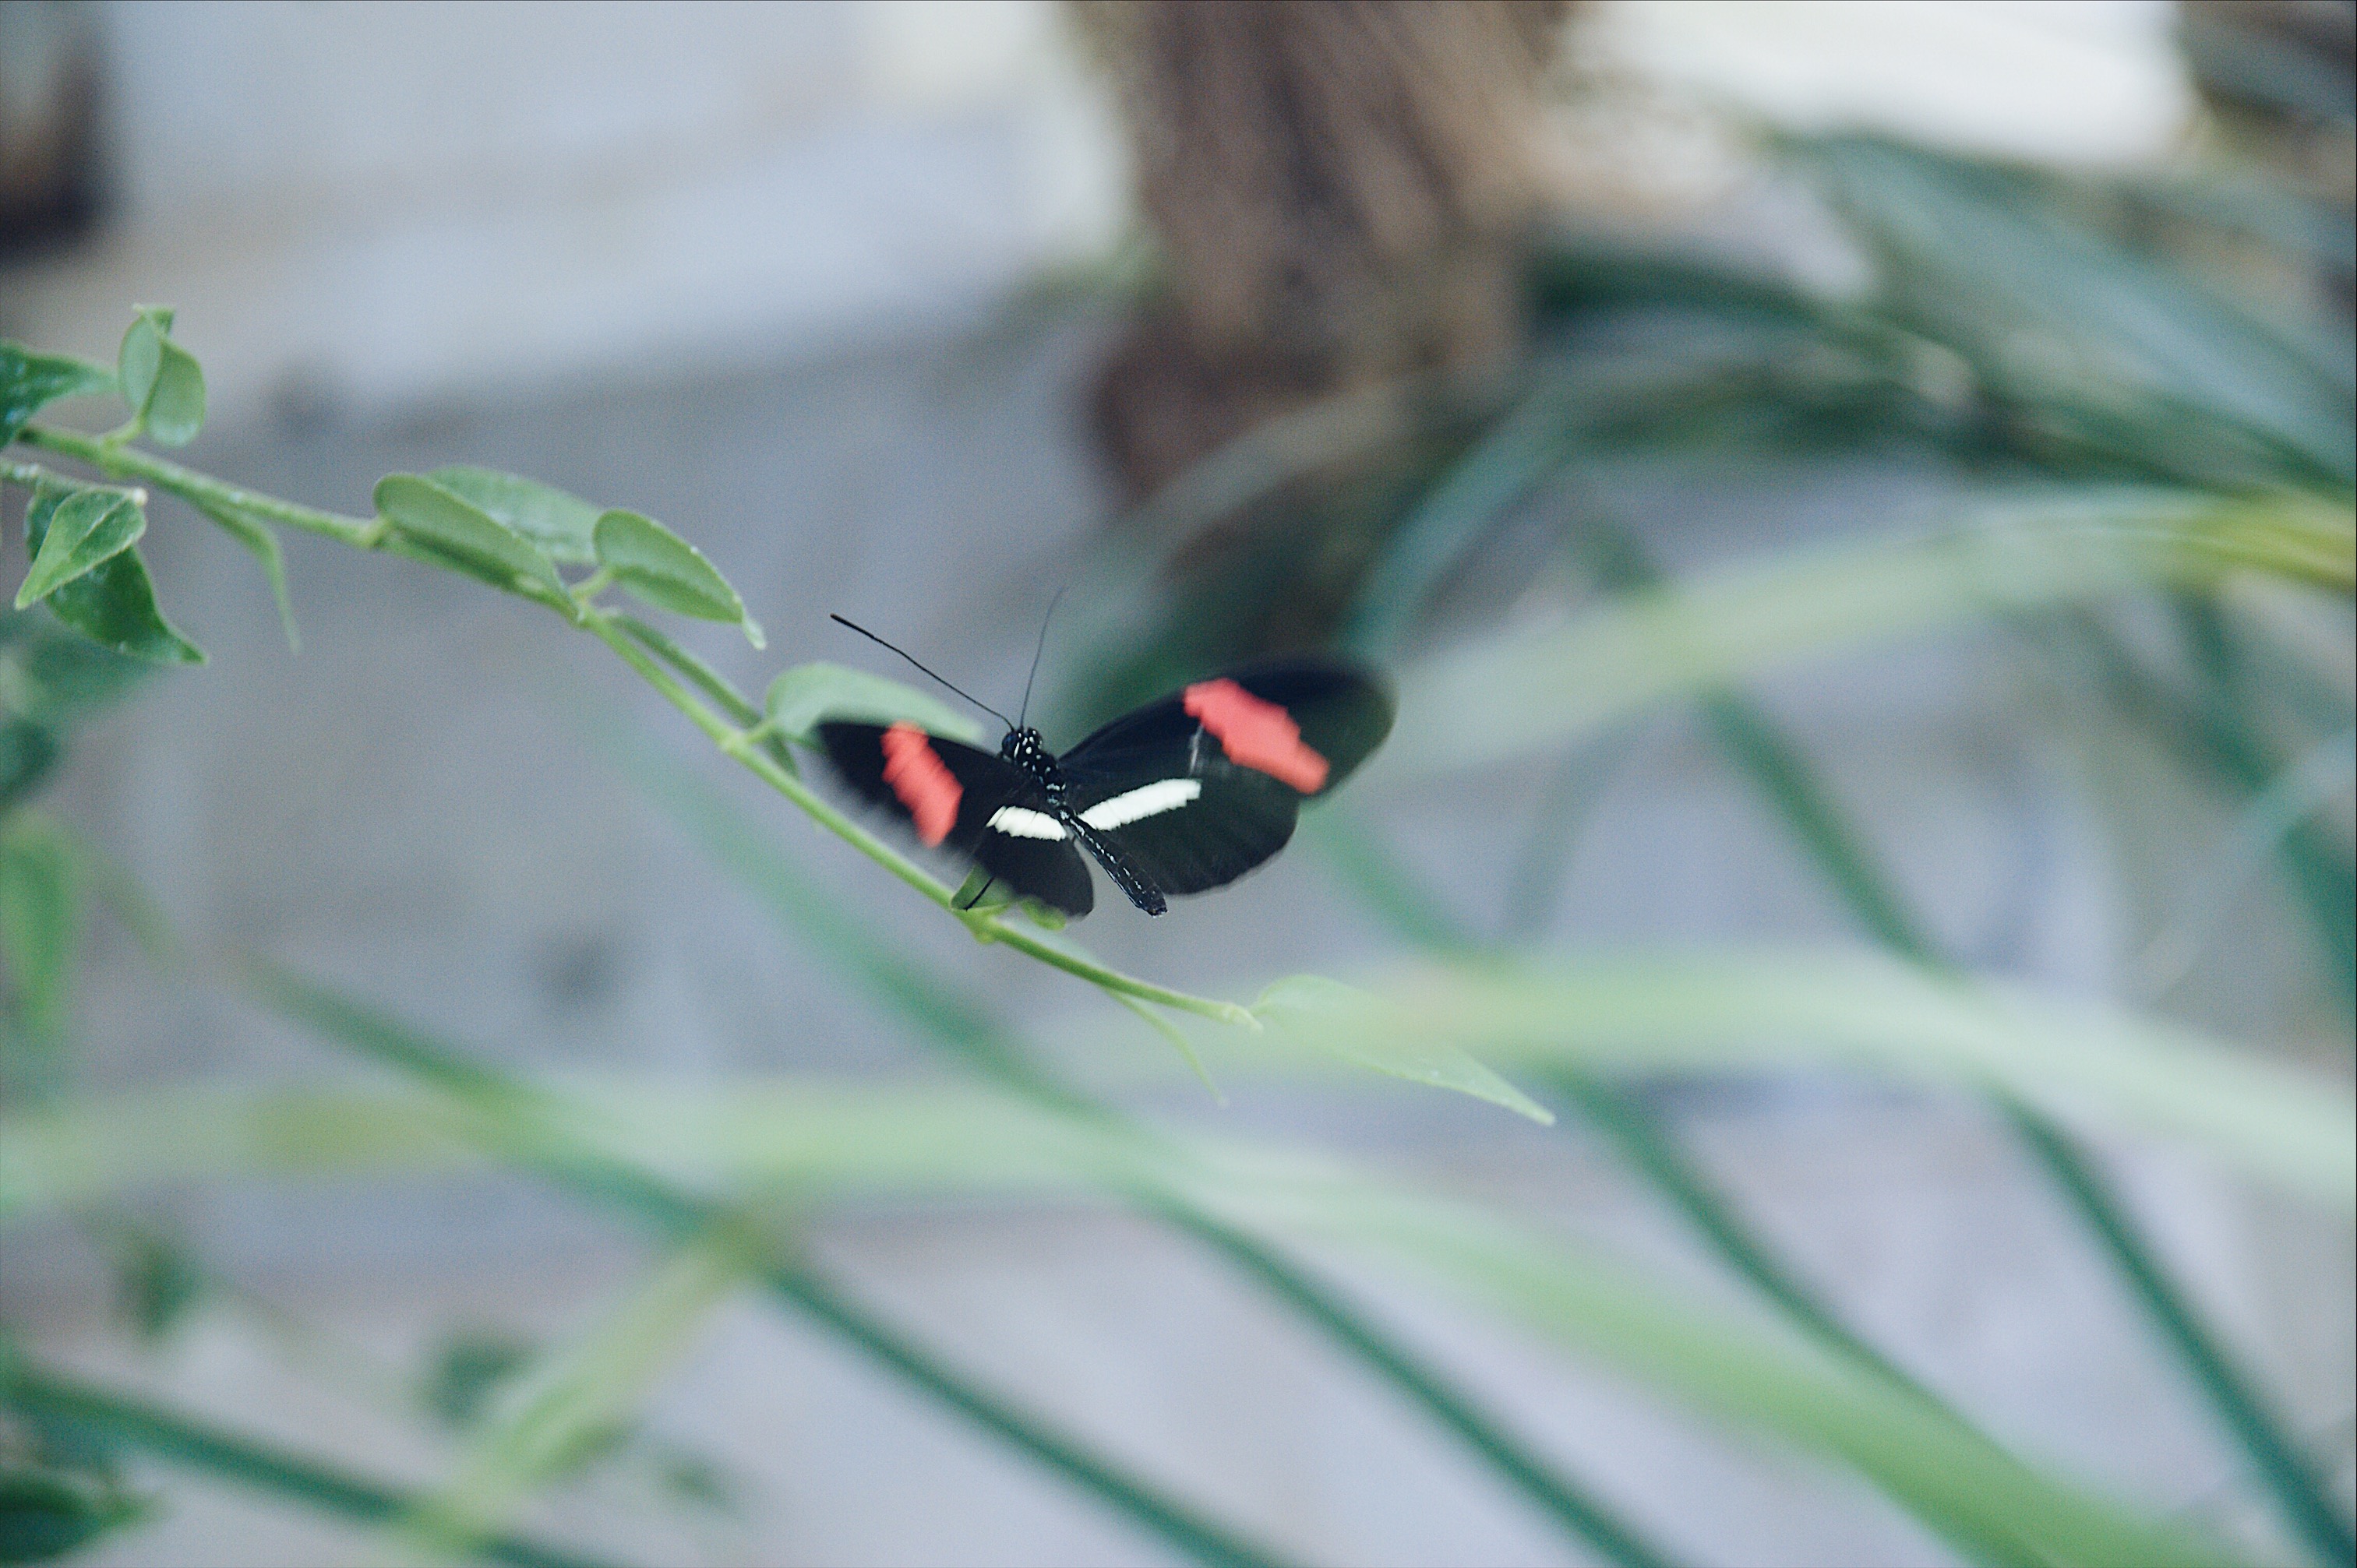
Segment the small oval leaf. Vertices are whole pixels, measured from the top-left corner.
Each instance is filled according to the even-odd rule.
[[[206,413],[206,391],[202,371],[195,358],[168,338],[163,342],[156,377],[147,402],[145,416],[147,435],[159,445],[173,448],[188,444],[201,429]]]
[[[985,733],[979,721],[899,682],[860,671],[820,660],[787,669],[771,682],[765,698],[766,721],[782,736],[800,745],[813,745],[814,726],[823,720],[834,719],[887,725],[902,721],[912,723],[932,734],[978,744]]]
[[[696,549],[652,520],[630,510],[609,510],[597,518],[592,537],[597,560],[625,589],[649,604],[699,618],[739,623],[755,648],[765,645],[759,627],[746,613],[739,595]]]
[[[113,390],[119,383],[116,374],[102,366],[70,357],[37,354],[15,342],[0,341],[0,448],[13,442],[31,416],[51,402]]]
[[[592,536],[600,509],[564,490],[522,476],[472,466],[453,466],[436,469],[425,476],[539,546],[552,560],[569,564],[588,564],[596,560]]]
[[[507,591],[570,601],[554,564],[540,548],[469,501],[427,478],[397,473],[381,480],[373,492],[375,506],[397,537],[414,547],[406,553],[467,574]]]
[[[43,539],[27,575],[16,596],[15,607],[20,610],[88,573],[135,543],[145,532],[146,517],[130,494],[116,490],[87,489],[68,493],[49,515]]]
[[[194,357],[170,339],[174,313],[169,307],[140,306],[118,349],[117,383],[125,403],[144,428],[160,446],[184,446],[201,430],[207,396],[201,370]]]
[[[117,553],[90,571],[54,590],[42,601],[59,621],[102,647],[148,662],[202,664],[206,656],[163,618],[156,604],[152,582],[135,546]],[[44,486],[27,510],[27,546],[38,560],[58,509],[78,490]]]
[[[127,328],[118,350],[117,376],[119,390],[127,408],[135,415],[143,414],[156,381],[162,358],[162,345],[167,337],[175,316],[171,307],[135,306],[135,319]]]
[[[1385,1074],[1466,1094],[1501,1106],[1536,1122],[1552,1124],[1554,1115],[1458,1046],[1419,1036],[1413,1037],[1371,1026],[1388,1010],[1383,999],[1335,980],[1317,975],[1294,975],[1278,980],[1265,989],[1251,1009],[1254,1018],[1286,1036]]]

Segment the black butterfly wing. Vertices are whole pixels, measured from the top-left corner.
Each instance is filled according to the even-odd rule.
[[[1203,707],[1202,689],[1230,682],[1258,702],[1278,709],[1297,730],[1299,741],[1325,765],[1316,787],[1297,791],[1312,798],[1330,791],[1360,766],[1391,732],[1396,703],[1387,683],[1370,671],[1330,657],[1301,656],[1255,664],[1200,682],[1111,721],[1071,748],[1060,760],[1068,774],[1076,767],[1090,772],[1124,775],[1152,770],[1199,744],[1212,755],[1225,754],[1227,746],[1205,733],[1203,717],[1189,709]]]
[[[1253,666],[1198,683],[1107,724],[1060,759],[1068,782],[1067,805],[1109,853],[1127,862],[1131,870],[1165,894],[1184,895],[1224,886],[1266,861],[1290,841],[1301,800],[1329,791],[1361,764],[1389,732],[1394,712],[1391,693],[1377,678],[1334,660],[1302,658]]]
[[[1073,919],[1087,916],[1093,907],[1093,886],[1084,861],[1069,837],[1051,841],[1010,834],[986,827],[974,855],[978,864],[1017,893],[1052,907]]]
[[[888,815],[924,843],[970,858],[1017,892],[1078,918],[1092,909],[1093,889],[1085,864],[1043,792],[1026,772],[995,755],[905,725],[883,726],[845,721],[819,724],[816,734],[835,772],[856,794]]]
[[[1157,770],[1110,777],[1068,768],[1068,806],[1091,831],[1097,849],[1125,863],[1133,876],[1163,894],[1188,895],[1224,886],[1265,862],[1285,846],[1294,831],[1302,795],[1274,779],[1214,757],[1200,761],[1194,772]],[[1127,882],[1117,866],[1106,867],[1118,882]],[[1157,914],[1160,910],[1133,893],[1132,898]]]

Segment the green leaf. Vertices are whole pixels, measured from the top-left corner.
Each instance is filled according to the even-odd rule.
[[[1864,955],[1792,953],[1649,957],[1418,966],[1377,983],[1365,1004],[1304,1020],[1295,1034],[1338,1053],[1476,1047],[1495,1059],[1631,1072],[1837,1067],[1877,1070],[1946,1085],[1999,1089],[2031,1103],[2114,1128],[2185,1138],[2278,1187],[2345,1210],[2357,1204],[2357,1117],[2345,1087],[2157,1020]]]
[[[148,520],[132,495],[119,490],[87,489],[69,493],[51,512],[41,545],[16,597],[15,607],[20,610],[99,566],[135,543],[145,533]]]
[[[1003,909],[1014,903],[1016,896],[1012,887],[1000,882],[998,878],[977,865],[971,869],[953,895],[952,902],[953,908],[970,912],[977,910],[987,912]]]
[[[741,1520],[745,1513],[743,1483],[704,1455],[666,1444],[648,1443],[658,1488],[674,1502],[734,1520]]]
[[[58,738],[48,727],[27,718],[11,718],[0,724],[0,815],[7,812],[38,788],[57,762],[60,752]]]
[[[2357,475],[2347,344],[2303,343],[2289,324],[2244,308],[2165,259],[2163,245],[2129,246],[2075,220],[2066,185],[1868,137],[1838,136],[1788,145],[1853,224],[1876,262],[1880,307],[1907,327],[1964,355],[1993,395],[2041,424],[2093,436],[2161,469],[2228,489],[2275,479],[2345,488]]]
[[[570,564],[589,564],[597,559],[592,537],[600,509],[572,494],[532,478],[478,467],[452,466],[434,470],[425,477],[536,544],[554,561]]]
[[[498,1525],[525,1496],[567,1476],[624,1433],[658,1377],[688,1350],[712,1312],[759,1260],[744,1240],[722,1230],[683,1244],[621,1300],[588,1335],[523,1368],[517,1391],[472,1438],[454,1477],[406,1520],[410,1534],[436,1547],[465,1549]]]
[[[1163,1013],[1135,998],[1120,993],[1109,993],[1113,999],[1144,1021],[1159,1035],[1177,1051],[1216,1101],[1224,1106],[1226,1100],[1186,1034]]]
[[[760,626],[747,614],[739,595],[694,547],[648,518],[629,510],[611,510],[597,517],[593,541],[597,559],[624,588],[649,604],[698,618],[738,623],[754,648],[766,646]]]
[[[1686,1283],[1646,1277],[1592,1247],[1489,1206],[1408,1188],[1338,1158],[1249,1140],[1144,1132],[1093,1114],[1063,1113],[979,1090],[755,1079],[698,1091],[636,1078],[566,1100],[564,1124],[605,1129],[594,1155],[577,1139],[569,1180],[582,1187],[650,1167],[705,1169],[743,1188],[842,1199],[1007,1194],[1092,1200],[1109,1187],[1177,1197],[1253,1234],[1343,1243],[1429,1282],[1465,1292],[1583,1359],[1619,1368],[1669,1395],[1848,1464],[1934,1527],[2002,1546],[1992,1561],[2083,1565],[2212,1563],[2228,1559],[2179,1523],[2138,1516],[2059,1467],[2025,1466],[1921,1398],[1856,1361],[1728,1310]],[[513,1158],[503,1101],[485,1095],[476,1114],[452,1116],[412,1092],[246,1090],[96,1101],[0,1119],[0,1197],[12,1207],[82,1202],[146,1184],[253,1172],[383,1168],[390,1155],[441,1169],[453,1133]]]
[[[204,663],[205,655],[164,620],[156,606],[152,583],[135,547],[116,553],[89,572],[51,592],[43,601],[59,620],[102,647],[153,663]],[[60,507],[80,489],[44,485],[27,511],[27,547],[38,559],[53,520]]]
[[[1501,1106],[1544,1125],[1553,1123],[1555,1116],[1458,1046],[1436,1036],[1376,1026],[1386,1004],[1378,997],[1324,976],[1297,975],[1277,980],[1264,991],[1251,1009],[1255,1018],[1284,1035],[1373,1070],[1434,1087],[1463,1093]]]
[[[536,1350],[530,1341],[504,1331],[469,1331],[451,1335],[437,1353],[422,1397],[428,1411],[446,1426],[457,1430],[472,1424],[480,1417],[497,1389],[531,1362]]]
[[[191,499],[190,504],[230,534],[256,557],[270,585],[290,650],[300,652],[300,637],[293,609],[285,572],[284,552],[274,531],[264,522],[226,503]]]
[[[115,373],[102,366],[70,357],[39,355],[12,341],[0,341],[0,448],[11,444],[30,417],[52,401],[113,391],[118,383]]]
[[[146,678],[153,667],[99,646],[59,624],[53,615],[19,612],[0,606],[0,671],[6,683],[5,705],[26,718],[61,734],[70,724],[121,700]]]
[[[61,1558],[86,1546],[101,1535],[138,1517],[138,1505],[99,1479],[49,1467],[0,1461],[0,1563],[39,1563]]]
[[[135,317],[118,349],[117,381],[125,404],[135,416],[144,410],[161,371],[161,345],[167,341],[177,313],[169,306],[135,306]]]
[[[61,1029],[70,1013],[82,928],[82,907],[78,864],[70,839],[38,813],[18,813],[0,833],[0,958],[4,958],[18,1015],[29,1033],[52,1036]]]
[[[168,307],[140,306],[119,349],[117,379],[124,399],[145,432],[161,446],[184,446],[199,432],[205,417],[206,390],[201,371],[196,360],[169,338],[175,313]]]
[[[142,1230],[124,1237],[117,1275],[117,1305],[135,1334],[151,1346],[162,1339],[204,1295],[203,1271],[187,1249],[172,1240]]]
[[[396,1486],[318,1463],[308,1455],[257,1442],[173,1409],[113,1392],[19,1362],[12,1369],[0,1364],[0,1400],[47,1431],[58,1431],[106,1452],[132,1450],[350,1521],[380,1525],[396,1519],[416,1504],[415,1495]],[[525,1568],[599,1568],[599,1560],[528,1540],[503,1536],[480,1543],[483,1560]]]
[[[1468,768],[1547,748],[1665,699],[1704,692],[1738,678],[1888,639],[1917,636],[1959,621],[2062,605],[2101,602],[2163,585],[2213,585],[2233,569],[2266,571],[2346,594],[2357,571],[2357,534],[2345,510],[2295,497],[2227,500],[2156,492],[2115,492],[2093,500],[2013,509],[1977,525],[1916,540],[1880,539],[1781,554],[1764,565],[1740,564],[1689,584],[1636,590],[1558,625],[1512,631],[1431,658],[1402,676],[1399,726],[1386,760],[1404,768]]]
[[[505,591],[571,602],[552,562],[542,549],[471,502],[429,478],[396,473],[381,480],[374,489],[374,504],[399,540],[413,547],[409,553],[479,578]]]
[[[828,662],[815,660],[783,671],[770,685],[765,701],[766,718],[779,735],[800,745],[814,745],[814,727],[821,720],[845,720],[886,725],[898,722],[910,722],[930,733],[974,743],[980,743],[985,734],[981,722],[897,681]]]

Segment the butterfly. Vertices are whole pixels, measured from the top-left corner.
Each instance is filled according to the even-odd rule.
[[[1085,849],[1138,908],[1158,917],[1169,898],[1228,885],[1273,857],[1291,838],[1300,803],[1332,790],[1383,741],[1394,723],[1394,697],[1379,676],[1335,658],[1303,656],[1250,665],[1203,680],[1113,720],[1060,756],[1048,750],[1039,731],[1011,721],[996,756],[906,723],[821,722],[815,733],[836,773],[851,790],[910,830],[920,843],[968,858],[997,883],[1076,919],[1092,909],[1093,887],[1081,852]]]

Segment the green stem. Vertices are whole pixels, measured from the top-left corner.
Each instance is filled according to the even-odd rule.
[[[1535,1458],[1491,1415],[1422,1361],[1391,1341],[1340,1300],[1261,1242],[1186,1205],[1149,1197],[1144,1205],[1171,1225],[1197,1237],[1390,1381],[1394,1387],[1494,1467],[1503,1478],[1571,1532],[1621,1568],[1668,1568],[1674,1561],[1638,1535],[1614,1513]]]
[[[2357,1561],[2357,1531],[2333,1501],[2321,1474],[2259,1394],[2255,1380],[2244,1370],[2172,1281],[2084,1155],[2048,1120],[2017,1101],[1999,1101],[2009,1122],[2058,1186],[2069,1195],[2222,1418],[2234,1433],[2298,1535],[2324,1565],[2340,1565]]]
[[[645,640],[622,623],[628,618],[605,611],[590,611],[583,622],[725,752],[824,827],[938,906],[954,912],[978,939],[1005,945],[1106,990],[1232,1025],[1257,1027],[1247,1007],[1173,990],[1116,971],[1086,955],[1074,953],[988,911],[955,911],[954,890],[861,827],[781,766],[766,749],[766,738],[733,725],[686,689],[641,643]],[[734,706],[759,714],[739,697]]]
[[[2222,777],[2245,800],[2261,793],[2278,778],[2283,765],[2254,731],[2230,693],[2218,692],[2207,702],[2190,696],[2153,675],[2116,637],[2093,617],[2077,617],[2072,623],[2092,659],[2106,695],[2160,744],[2201,777]],[[2278,840],[2276,857],[2300,896],[2344,1006],[2357,994],[2357,873],[2319,821],[2300,821]]]
[[[765,1276],[770,1289],[938,1400],[1035,1458],[1066,1474],[1197,1562],[1232,1568],[1275,1568],[1283,1560],[1193,1512],[1088,1454],[1081,1445],[945,1369],[940,1360],[888,1327],[814,1274],[773,1266]]]
[[[2026,1104],[2001,1094],[1995,1102],[2025,1146],[2098,1239],[2136,1296],[2237,1440],[2303,1541],[2326,1563],[2343,1564],[2357,1557],[2357,1535],[2331,1500],[2324,1483],[2212,1330],[2158,1262],[2157,1254],[2087,1159],[2057,1126]],[[1861,922],[1885,947],[1930,968],[1946,967],[1939,955],[1798,753],[1759,711],[1738,697],[1721,696],[1706,702],[1705,713],[1722,743],[1763,788]]]
[[[762,712],[706,662],[656,628],[627,614],[608,611],[608,619],[687,678],[737,725],[758,726],[765,717]]]
[[[612,567],[601,565],[578,583],[570,585],[568,590],[577,612],[587,612],[591,608],[597,596],[614,582],[616,574]]]
[[[227,1433],[161,1405],[113,1392],[17,1361],[0,1382],[0,1402],[33,1419],[79,1429],[102,1446],[128,1444],[153,1455],[368,1524],[390,1524],[421,1503],[415,1494]],[[475,1543],[482,1558],[520,1568],[603,1568],[601,1560],[510,1535],[490,1535]]]
[[[1963,1425],[1963,1418],[1943,1401],[1855,1332],[1772,1256],[1767,1247],[1735,1218],[1733,1207],[1679,1151],[1657,1122],[1631,1097],[1597,1076],[1574,1069],[1559,1069],[1551,1076],[1556,1087],[1583,1112],[1589,1122],[1611,1139],[1630,1163],[1677,1208],[1736,1273],[1811,1333],[1926,1401]]]
[[[38,465],[0,460],[0,480],[28,489],[37,489],[45,484],[68,483]],[[76,488],[101,490],[125,496],[143,507],[148,502],[149,494],[145,487],[95,484],[85,481],[70,481]]]
[[[717,673],[634,618],[569,599],[562,607],[577,625],[596,635],[717,746],[819,822],[935,904],[956,914],[979,940],[1002,944],[1107,990],[1238,1026],[1256,1027],[1249,1010],[1236,1004],[1197,996],[1137,979],[1052,943],[987,911],[954,911],[952,890],[856,824],[805,786],[774,753],[775,737],[747,733],[760,718],[760,710],[737,693]],[[246,491],[141,451],[110,446],[98,438],[29,424],[17,437],[27,445],[70,456],[113,476],[139,478],[195,505],[226,508],[339,540],[360,548],[375,548],[384,537],[378,521],[334,514]],[[685,670],[694,684],[738,721],[732,724],[680,682],[673,670]]]
[[[251,993],[287,1017],[425,1081],[477,1113],[471,1135],[489,1151],[533,1168],[584,1198],[628,1211],[679,1243],[723,1230],[749,1237],[769,1235],[759,1216],[700,1197],[579,1137],[568,1129],[597,1122],[591,1112],[571,1108],[564,1100],[285,971],[257,962],[248,967]],[[1200,1563],[1225,1568],[1272,1568],[1282,1560],[1091,1453],[1084,1444],[962,1375],[772,1243],[755,1272],[767,1289],[987,1431],[1072,1480]]]
[[[952,891],[851,821],[801,782],[776,737],[759,732],[762,713],[706,664],[645,623],[590,603],[609,574],[595,574],[572,591],[573,620],[605,643],[721,749],[819,822],[933,902],[952,909]],[[813,1276],[772,1272],[770,1286],[1009,1441],[1084,1481],[1207,1561],[1258,1562],[1261,1558],[1096,1464],[1075,1447],[984,1396],[861,1314]],[[1191,1225],[1270,1281],[1363,1353],[1381,1353],[1386,1371],[1494,1458],[1507,1459],[1509,1472],[1630,1568],[1651,1568],[1663,1560],[1638,1547],[1607,1515],[1548,1477],[1432,1377],[1251,1241],[1197,1215]],[[375,521],[338,516],[231,487],[167,461],[62,431],[32,426],[23,435],[27,444],[71,456],[108,474],[140,477],[195,505],[231,509],[371,549],[382,538]],[[1248,1009],[1131,977],[986,913],[957,912],[977,939],[998,942],[1119,995],[1243,1026],[1257,1026]]]
[[[2301,1540],[2326,1563],[2344,1565],[2357,1556],[2357,1531],[2335,1503],[2321,1478],[2211,1328],[2169,1276],[2122,1204],[2063,1132],[2033,1109],[2007,1096],[1994,1101],[2040,1165],[2097,1238],[2137,1300],[2245,1452]],[[1757,707],[1738,695],[1723,693],[1702,702],[1703,714],[1721,745],[1768,796],[1862,926],[1893,952],[1934,970],[1950,967],[1797,750]],[[1598,520],[1590,520],[1589,540],[1607,580],[1631,586],[1657,582],[1661,574],[1631,535]]]
[[[737,875],[793,929],[813,942],[834,967],[858,975],[926,1040],[988,1079],[1055,1112],[1114,1129],[1153,1145],[1160,1141],[1152,1128],[1082,1095],[1040,1067],[1001,1026],[873,932],[851,920],[729,804],[692,779],[656,766],[644,747],[623,753],[622,763],[681,818],[715,860]],[[1621,1568],[1659,1568],[1669,1561],[1567,1479],[1554,1472],[1465,1392],[1385,1335],[1337,1295],[1263,1242],[1212,1215],[1178,1191],[1157,1188],[1126,1193],[1134,1206],[1209,1245],[1287,1306],[1303,1316],[1466,1443],[1525,1497]]]
[[[1958,1412],[1847,1327],[1831,1308],[1776,1262],[1770,1250],[1747,1228],[1727,1198],[1712,1187],[1683,1155],[1663,1128],[1630,1098],[1596,1075],[1566,1068],[1550,1075],[1556,1087],[1597,1130],[1609,1137],[1632,1167],[1721,1255],[1721,1260],[1805,1331],[1922,1400],[1964,1430],[1977,1432]],[[1438,955],[1472,956],[1489,950],[1405,872],[1374,835],[1341,812],[1329,807],[1320,817],[1318,841],[1360,897],[1408,940]],[[1952,1544],[1975,1562],[2012,1563],[2019,1560],[2006,1544],[1947,1532]]]
[[[19,443],[73,457],[113,478],[137,478],[194,504],[224,507],[293,528],[330,537],[361,548],[373,548],[382,535],[373,520],[343,516],[248,491],[135,448],[113,446],[101,438],[32,423],[18,432]]]
[[[1626,1568],[1659,1568],[1666,1560],[1641,1543],[1603,1509],[1553,1476],[1437,1377],[1256,1241],[1189,1210],[1170,1218],[1223,1252],[1376,1367],[1553,1513]],[[942,908],[953,908],[952,892],[803,786],[772,736],[757,732],[762,714],[710,667],[634,618],[597,609],[592,602],[612,575],[600,570],[572,589],[573,619],[605,642],[720,748],[830,830]],[[23,434],[27,444],[71,456],[109,475],[138,477],[199,507],[227,508],[370,549],[382,533],[374,521],[346,518],[244,491],[163,459],[71,433],[33,426]],[[939,1396],[1044,1458],[1075,1474],[1090,1461],[1042,1431],[1010,1428],[991,1404],[865,1319],[813,1279],[775,1277],[771,1284]],[[1247,1008],[1193,995],[1129,976],[985,912],[957,912],[977,939],[998,942],[1121,996],[1244,1026],[1257,1026]],[[1126,1505],[1180,1538],[1192,1527],[1142,1491],[1126,1497]],[[1209,1534],[1195,1541],[1220,1561],[1223,1548]],[[1094,1477],[1100,1490],[1119,1489],[1119,1478],[1103,1473]],[[1011,1047],[995,1054],[1003,1065],[1016,1060]],[[1071,1098],[1036,1084],[1050,1100]]]

